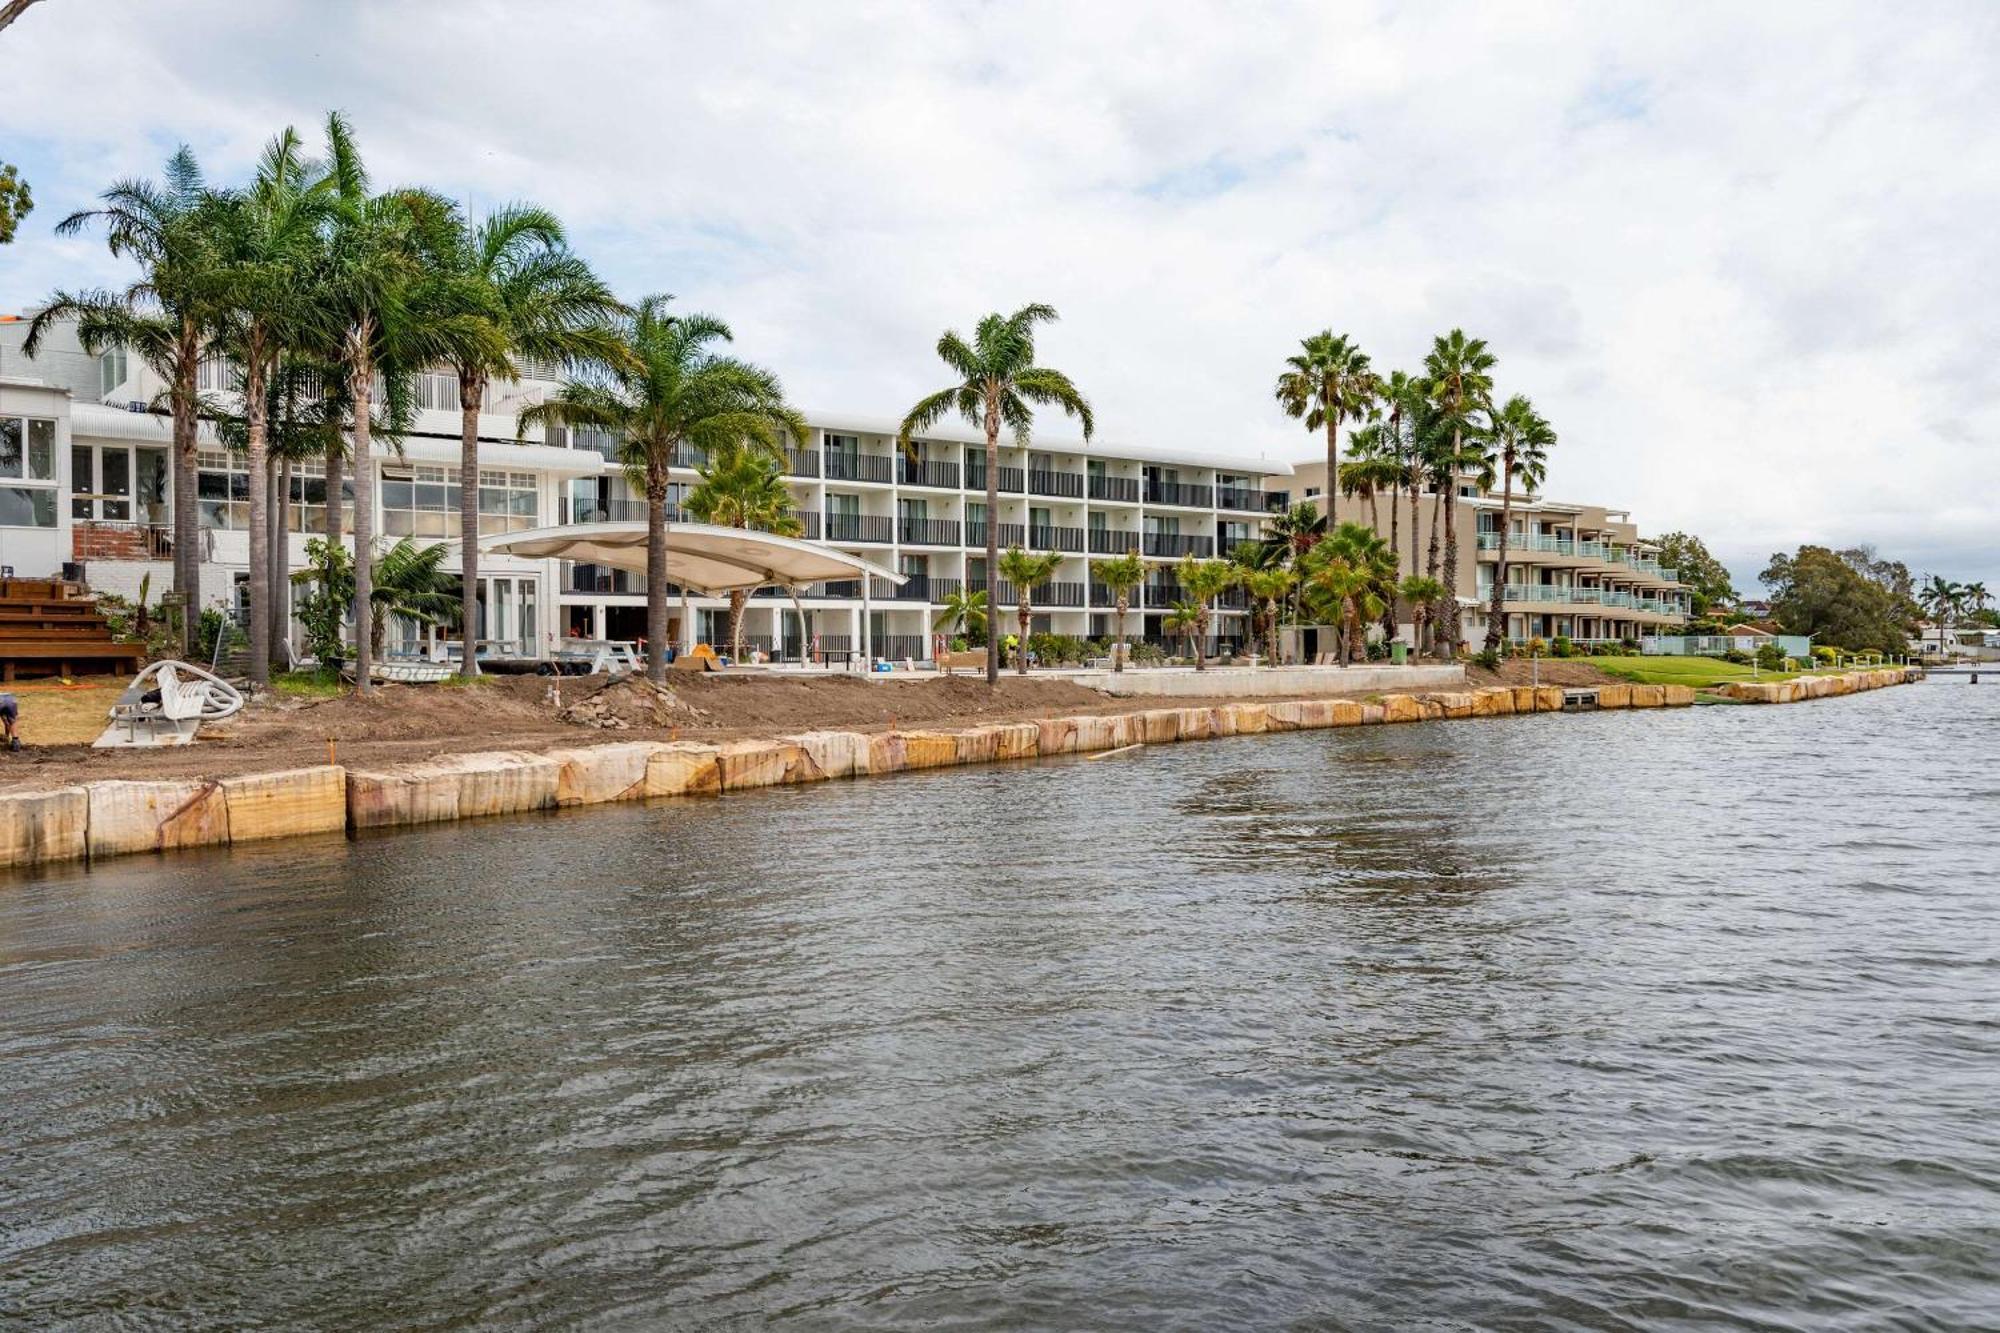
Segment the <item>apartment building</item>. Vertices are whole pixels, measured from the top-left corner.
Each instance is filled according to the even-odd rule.
[[[1675,569],[1661,566],[1657,548],[1642,539],[1628,511],[1516,493],[1509,518],[1506,584],[1503,591],[1504,636],[1514,643],[1564,636],[1581,643],[1618,642],[1678,633],[1690,615],[1689,589],[1678,582]],[[1484,640],[1499,559],[1503,499],[1499,493],[1462,478],[1452,502],[1460,556],[1449,581],[1460,599],[1463,639],[1475,647]],[[1433,525],[1442,528],[1435,491],[1420,496],[1414,530],[1407,496],[1391,519],[1392,497],[1339,496],[1340,519],[1368,523],[1386,539],[1394,527],[1404,574],[1416,571],[1427,559]],[[1326,466],[1323,460],[1294,466],[1292,484],[1300,497],[1326,508]]]
[[[896,447],[894,418],[807,412],[812,436],[787,450],[785,469],[803,535],[901,572],[906,581],[835,582],[804,589],[808,644],[893,658],[932,656],[946,599],[955,591],[985,591],[1009,633],[1019,593],[984,568],[986,523],[997,524],[999,544],[1060,554],[1058,572],[1029,593],[1033,630],[1092,637],[1114,634],[1114,596],[1090,577],[1089,561],[1138,549],[1150,571],[1127,616],[1132,637],[1167,638],[1162,621],[1183,596],[1172,567],[1183,555],[1214,556],[1261,535],[1266,517],[1286,503],[1289,466],[1158,446],[1140,448],[1038,436],[1027,450],[1002,440],[998,513],[986,513],[983,435],[958,425],[936,427],[908,454]],[[156,595],[171,584],[170,422],[146,410],[164,388],[146,366],[116,350],[92,358],[59,328],[32,363],[19,352],[25,321],[0,321],[0,420],[20,423],[0,436],[0,560],[24,576],[72,572],[97,589],[132,596],[148,573]],[[615,460],[617,442],[587,430],[518,431],[517,412],[555,388],[555,368],[531,366],[522,381],[492,385],[479,421],[481,530],[487,535],[644,518],[644,507]],[[646,634],[644,575],[570,562],[489,554],[481,560],[482,637],[523,656],[545,657],[562,637],[638,639]],[[457,380],[443,371],[419,378],[415,424],[399,443],[376,442],[377,530],[385,538],[455,539],[461,482]],[[204,606],[241,607],[248,578],[248,471],[204,422],[198,476]],[[307,462],[292,476],[286,520],[293,568],[303,565],[305,540],[326,528],[327,498],[321,466]],[[787,591],[773,587],[751,598],[745,640],[764,651],[796,658],[802,647]],[[675,594],[675,639],[723,643],[727,603]],[[1246,602],[1230,593],[1215,607],[1212,648],[1242,641]],[[669,517],[679,521],[700,460],[691,453],[673,461]],[[220,361],[203,366],[203,393],[228,395],[233,372]],[[11,472],[5,440],[25,441]],[[340,498],[352,529],[352,486]]]

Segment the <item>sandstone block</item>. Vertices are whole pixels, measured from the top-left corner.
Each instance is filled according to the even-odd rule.
[[[1231,733],[1241,735],[1262,733],[1268,729],[1268,710],[1266,705],[1253,703],[1234,703],[1222,706],[1218,711],[1229,716]]]
[[[1693,687],[1679,684],[1667,684],[1662,687],[1664,693],[1663,702],[1666,707],[1683,707],[1692,706],[1695,700],[1695,691]]]
[[[1334,727],[1359,726],[1363,720],[1363,707],[1358,701],[1350,700],[1327,700],[1328,725]]]
[[[1173,743],[1179,740],[1183,709],[1152,709],[1136,715],[1143,729],[1143,743],[1154,745]]]
[[[223,779],[221,785],[228,812],[229,840],[233,844],[297,835],[344,831],[347,819],[346,776],[342,767],[321,766]]]
[[[912,770],[951,766],[959,763],[957,738],[953,733],[930,731],[907,731],[902,733],[905,770]]]
[[[1206,708],[1185,708],[1180,710],[1179,739],[1184,740],[1210,739],[1216,734],[1213,725],[1213,710]]]
[[[1381,703],[1362,703],[1360,713],[1360,721],[1362,725],[1379,725],[1386,721],[1385,709]]]
[[[1042,756],[1077,752],[1076,718],[1048,718],[1037,721],[1038,733],[1037,751]]]
[[[347,770],[349,821],[356,828],[401,826],[551,808],[555,806],[562,765],[547,756],[509,751],[444,756],[382,771]]]
[[[86,857],[89,799],[84,787],[66,787],[51,790],[0,795],[0,866],[22,868]]]
[[[718,795],[722,789],[718,747],[691,742],[675,742],[656,746],[648,761],[643,795],[647,797],[673,797],[699,795]]]
[[[1631,686],[1623,683],[1610,683],[1597,686],[1597,704],[1600,709],[1623,709],[1632,707]]]
[[[1390,694],[1383,697],[1380,702],[1383,713],[1383,720],[1387,723],[1399,723],[1420,721],[1424,715],[1417,699],[1406,694]]]
[[[94,858],[185,847],[227,844],[229,840],[228,806],[219,783],[201,779],[157,781],[104,781],[87,784],[89,815],[89,853]]]
[[[956,745],[955,762],[959,764],[980,764],[993,762],[998,756],[999,737],[995,728],[982,726],[956,732]]]
[[[810,766],[823,779],[838,779],[866,775],[869,771],[869,738],[859,733],[840,731],[813,731],[786,738],[801,747]]]
[[[1560,712],[1564,704],[1564,689],[1559,686],[1542,686],[1534,688],[1535,712]]]
[[[998,724],[993,728],[997,735],[996,759],[1009,760],[1033,758],[1038,755],[1040,730],[1034,722]]]
[[[1631,687],[1631,705],[1634,709],[1663,707],[1665,702],[1665,687],[1657,684],[1636,684]]]
[[[571,806],[639,799],[647,795],[648,774],[653,753],[662,747],[656,742],[627,742],[552,751],[545,756],[559,765],[556,798],[557,806]]]
[[[1449,719],[1460,719],[1469,718],[1475,715],[1476,708],[1474,696],[1467,692],[1447,692],[1433,696],[1442,711],[1442,716]]]

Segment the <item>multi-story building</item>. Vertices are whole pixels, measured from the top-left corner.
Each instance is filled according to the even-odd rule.
[[[1690,615],[1689,589],[1678,581],[1675,569],[1660,566],[1657,548],[1641,538],[1627,511],[1515,493],[1509,526],[1506,582],[1503,592],[1504,636],[1514,643],[1565,636],[1578,643],[1617,642],[1678,633]],[[1453,519],[1459,538],[1458,564],[1449,581],[1460,600],[1462,638],[1475,649],[1484,640],[1499,557],[1503,497],[1462,478]],[[1414,572],[1427,560],[1432,527],[1440,526],[1436,493],[1420,496],[1414,533],[1407,497],[1400,502],[1392,525],[1390,496],[1339,498],[1337,513],[1342,520],[1368,523],[1386,539],[1394,526],[1404,574]],[[1292,485],[1299,495],[1325,509],[1327,468],[1323,460],[1294,467]]]
[[[862,649],[887,658],[930,657],[949,594],[986,589],[1006,632],[1012,630],[1016,591],[984,569],[985,524],[997,523],[999,544],[1061,555],[1056,575],[1030,593],[1034,630],[1096,638],[1114,633],[1114,596],[1089,576],[1091,560],[1138,550],[1149,566],[1146,584],[1131,598],[1130,634],[1166,638],[1162,621],[1182,595],[1173,567],[1183,555],[1216,556],[1260,535],[1267,516],[1285,503],[1288,465],[1157,446],[1134,447],[1037,436],[1028,450],[1002,438],[998,513],[986,513],[983,435],[956,425],[934,427],[908,455],[896,446],[894,419],[807,412],[812,438],[792,443],[784,464],[803,535],[899,571],[907,580],[827,583],[805,590],[807,631],[822,649]],[[156,595],[170,584],[169,421],[146,410],[164,387],[145,365],[117,350],[92,358],[58,328],[32,363],[19,352],[25,322],[0,322],[0,420],[15,420],[33,449],[0,454],[0,560],[24,575],[57,573],[67,563],[95,589],[132,595],[148,572]],[[586,430],[519,431],[517,413],[555,388],[554,367],[529,366],[523,380],[492,385],[479,423],[481,528],[487,535],[645,517],[616,460],[616,441]],[[564,636],[635,639],[645,636],[644,575],[568,562],[490,554],[481,561],[482,637],[540,657]],[[376,442],[377,530],[384,538],[455,539],[458,529],[461,446],[457,380],[444,371],[419,378],[415,423],[398,443]],[[204,605],[241,606],[248,575],[248,500],[252,477],[204,422],[198,476]],[[325,478],[317,461],[300,464],[292,479],[286,520],[293,568],[303,565],[305,540],[326,528]],[[799,629],[785,590],[768,588],[750,600],[745,640],[770,652],[797,657]],[[677,641],[723,642],[727,602],[697,596],[687,602],[693,621],[673,627]],[[1216,647],[1244,636],[1244,599],[1225,593],[1212,623]],[[696,455],[673,460],[669,519],[698,480]],[[220,361],[203,366],[204,393],[227,395],[231,369]],[[342,496],[352,531],[352,489]]]

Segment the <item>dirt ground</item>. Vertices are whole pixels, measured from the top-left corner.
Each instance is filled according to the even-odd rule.
[[[1533,683],[1579,687],[1615,683],[1618,679],[1583,659],[1545,659],[1537,663],[1519,659],[1509,659],[1501,662],[1497,670],[1489,671],[1474,663],[1466,663],[1466,676],[1469,688],[1481,688],[1496,685],[1525,685]]]
[[[927,727],[1228,702],[1226,695],[1151,700],[1113,697],[1060,678],[1003,676],[996,690],[978,676],[782,676],[747,674],[675,674],[664,698],[642,680],[557,679],[528,676],[485,677],[479,685],[382,686],[367,700],[353,694],[318,700],[262,695],[235,718],[206,726],[193,746],[145,751],[89,749],[124,681],[97,680],[66,687],[35,684],[16,687],[28,749],[0,755],[0,791],[110,778],[219,776],[324,763],[387,764],[454,752],[497,749],[539,750],[628,739],[714,740],[822,729],[870,731],[899,727]],[[1312,691],[1313,697],[1341,697],[1342,691]]]

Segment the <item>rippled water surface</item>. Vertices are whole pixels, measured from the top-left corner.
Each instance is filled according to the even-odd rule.
[[[969,770],[211,854],[131,861],[0,886],[0,1316],[62,1326],[598,1327],[790,1324],[806,1327],[1970,1328],[2000,1320],[2000,689],[1942,682],[1808,705],[1542,718],[1241,738],[1110,759]]]

